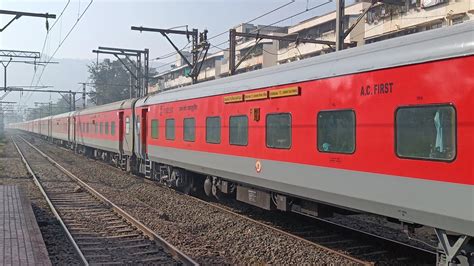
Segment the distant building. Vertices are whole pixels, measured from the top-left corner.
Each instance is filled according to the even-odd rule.
[[[308,19],[288,28],[288,34],[298,34],[299,37],[328,41],[335,41],[336,37],[335,33],[336,29],[336,14],[334,11],[320,16]],[[333,51],[333,48],[326,45],[309,43],[301,43],[296,45],[295,41],[281,45],[278,54],[278,61],[280,64],[315,56]],[[349,26],[353,24],[364,10],[370,6],[370,3],[364,2],[360,2],[352,5],[346,6],[344,20],[344,29],[347,30]],[[363,45],[364,41],[364,22],[358,23],[345,40],[346,43],[355,43],[358,45]]]
[[[155,81],[155,85],[149,88],[149,92],[161,91],[184,86],[191,84],[191,79],[189,76],[191,70],[185,62],[181,62],[178,66],[173,64],[172,69],[154,75],[153,78]],[[204,81],[214,79],[220,76],[220,63],[224,56],[224,52],[219,52],[207,56],[202,65],[200,73],[198,77],[198,81]],[[183,59],[178,55],[176,56],[180,57],[176,60],[179,61]]]
[[[345,39],[345,43],[351,43],[358,46],[400,36],[437,28],[461,23],[474,19],[474,0],[410,0],[402,1],[391,0],[402,4],[398,5],[379,3],[375,4],[352,30]],[[249,49],[253,49],[247,58],[240,63],[236,72],[241,73],[328,53],[334,51],[334,47],[320,44],[300,43],[285,41],[262,40],[254,49],[255,38],[239,38],[236,45],[236,63],[246,54]],[[308,38],[329,41],[335,41],[336,21],[336,13],[335,11],[311,18],[289,27],[281,27],[246,24],[242,24],[235,27],[236,31],[249,33],[256,32],[269,35],[296,35],[301,38]],[[190,70],[180,57],[170,70],[155,75],[156,83],[153,90],[166,90],[191,84],[191,80],[188,76]],[[215,79],[229,75],[229,53],[227,49],[207,56],[197,81],[203,81]],[[345,31],[355,23],[360,15],[371,5],[370,1],[359,1],[345,8],[344,25]]]
[[[155,81],[154,86],[150,86],[149,92],[161,91],[184,86],[191,84],[191,78],[188,76],[191,70],[184,61],[181,56],[177,55],[176,63],[172,65],[169,70],[156,74],[153,78]],[[278,42],[270,40],[261,40],[245,60],[244,59],[237,69],[237,73],[250,71],[278,64],[277,63]],[[229,74],[229,50],[223,50],[216,53],[208,55],[205,59],[198,77],[199,82],[210,80],[226,76]],[[241,24],[235,27],[236,31],[248,33],[257,32],[263,34],[274,35],[276,34],[283,35],[287,34],[287,27],[281,27],[246,24]],[[249,38],[238,38],[236,46],[236,61],[238,62],[255,44],[255,39]],[[191,54],[188,53],[184,55],[191,61]]]
[[[374,42],[427,30],[458,24],[474,19],[474,0],[408,0],[404,6],[378,4],[368,12],[365,22],[365,34],[364,38],[366,44]]]

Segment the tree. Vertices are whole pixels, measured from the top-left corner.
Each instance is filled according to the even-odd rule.
[[[112,61],[110,59],[106,59],[99,63],[94,62],[87,67],[90,74],[90,78],[94,84],[95,91],[90,94],[91,101],[98,105],[104,104],[121,100],[128,99],[131,97],[135,97],[136,93],[136,88],[134,87],[130,88],[130,74],[118,60]],[[133,66],[129,65],[128,68],[133,69]]]

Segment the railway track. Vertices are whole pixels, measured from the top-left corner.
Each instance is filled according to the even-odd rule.
[[[432,264],[436,262],[436,253],[432,250],[425,249],[379,235],[346,226],[324,219],[315,220],[313,217],[309,218],[301,215],[291,213],[269,212],[241,203],[232,200],[220,202],[213,202],[197,197],[192,198],[210,206],[260,225],[284,235],[304,241],[309,245],[313,245],[332,253],[336,256],[341,256],[357,265],[390,264]],[[138,177],[146,183],[160,186],[156,182]],[[98,161],[107,167],[114,168],[111,165]]]
[[[135,219],[67,170],[22,137],[18,137],[23,142],[19,145],[12,136],[13,142],[29,172],[45,198],[54,214],[61,224],[81,260],[85,265],[94,264],[174,264],[197,265],[197,263],[173,246],[157,235],[150,229]]]

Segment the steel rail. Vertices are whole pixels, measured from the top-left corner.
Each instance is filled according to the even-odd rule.
[[[301,212],[293,212],[300,215],[314,219],[341,228],[363,234],[367,235],[365,236],[376,238],[385,241],[390,242],[397,245],[403,246],[407,248],[411,248],[428,254],[434,255],[438,254],[436,252],[419,247],[408,244],[397,240],[382,236],[372,233],[364,231],[360,229],[355,228],[335,222],[327,220],[326,219],[312,216],[306,214]]]
[[[74,180],[78,183],[90,193],[97,198],[103,202],[107,205],[118,214],[135,226],[145,235],[151,238],[158,245],[162,247],[175,258],[181,262],[186,265],[200,265],[192,259],[177,248],[173,245],[158,235],[152,230],[129,214],[125,211],[113,203],[86,183],[76,176],[69,171],[43,152],[38,148],[23,138],[24,137],[19,136],[23,141],[35,150],[57,168],[69,177]]]
[[[65,224],[52,203],[31,167],[23,153],[12,136],[11,139],[22,160],[31,176],[32,176],[34,182],[39,189],[49,206],[49,207],[60,224],[74,248],[77,254],[85,265],[89,265],[89,264],[84,255]],[[24,140],[21,136],[20,138]]]

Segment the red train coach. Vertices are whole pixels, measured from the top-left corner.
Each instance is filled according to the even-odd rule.
[[[129,165],[130,158],[132,157],[133,151],[133,111],[132,106],[136,100],[132,99],[86,109],[75,113],[73,117],[75,127],[74,132],[75,143],[78,150],[90,156],[99,157],[106,160],[111,160],[125,168]]]
[[[68,112],[70,113],[65,113],[57,115],[51,117],[52,128],[50,137],[55,140],[58,144],[65,145],[69,144],[69,143],[73,142],[74,135],[70,123],[73,118],[74,112]]]
[[[68,127],[73,129],[73,138],[69,138],[79,150],[89,155],[114,161],[123,167],[186,191],[202,187],[207,195],[235,194],[237,199],[263,208],[297,212],[315,216],[325,215],[336,207],[381,215],[412,226],[425,225],[435,228],[448,261],[461,253],[472,258],[474,251],[474,168],[472,152],[474,148],[474,43],[473,22],[424,32],[256,71],[164,92],[138,99],[119,102],[87,109],[73,114]],[[48,136],[63,128],[48,129],[48,118],[27,122],[30,131]],[[447,241],[447,232],[459,235],[454,242]]]
[[[197,173],[207,176],[204,185],[207,194],[228,193],[236,189],[237,199],[267,209],[274,208],[312,214],[323,211],[311,203],[340,206],[390,217],[412,225],[421,224],[434,227],[441,238],[447,230],[474,237],[474,183],[472,153],[474,146],[474,80],[472,76],[474,65],[473,23],[412,35],[314,58],[169,91],[138,100],[135,106],[138,145],[136,151],[148,165],[145,169],[155,178],[188,190],[196,185]]]

